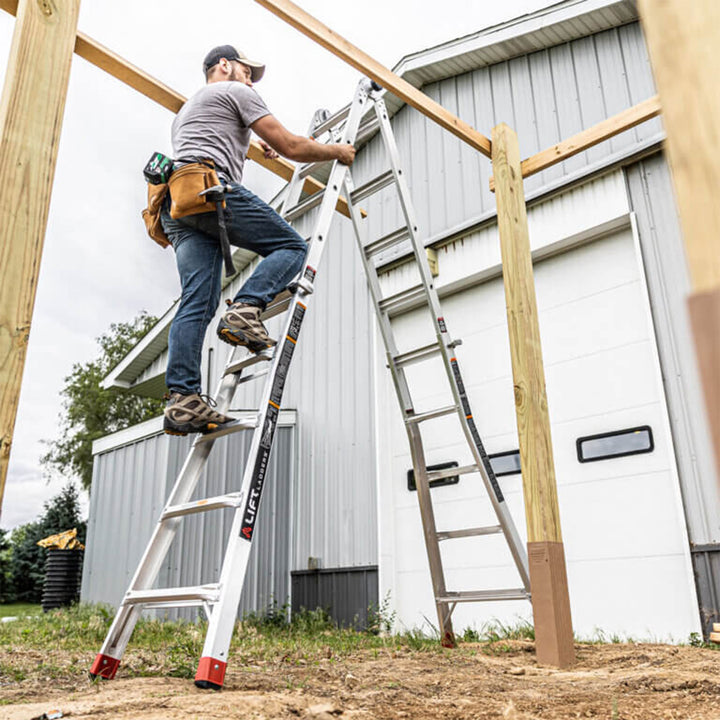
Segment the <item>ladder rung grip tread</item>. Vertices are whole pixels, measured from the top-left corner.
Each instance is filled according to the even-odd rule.
[[[359,202],[373,194],[378,192],[389,185],[394,179],[393,173],[392,169],[388,169],[383,173],[379,175],[355,189],[351,194],[351,199],[353,203]]]
[[[348,118],[351,109],[351,105],[348,105],[314,128],[311,135],[316,138],[338,125]]]
[[[319,205],[322,201],[325,194],[324,188],[314,193],[291,208],[287,211],[283,213],[283,218],[289,222],[296,219],[311,209]]]
[[[284,297],[276,302],[274,302],[270,305],[261,313],[260,318],[264,321],[280,314],[286,311],[292,302],[292,295],[288,292],[286,297]]]
[[[380,300],[378,304],[381,311],[392,315],[396,310],[405,306],[414,305],[423,300],[427,301],[427,295],[424,285],[420,284],[412,287],[389,296]]]
[[[413,415],[406,417],[405,422],[408,423],[418,423],[437,418],[457,412],[459,408],[455,405],[451,405],[442,408]]]
[[[156,603],[169,604],[175,602],[181,602],[185,603],[189,601],[214,602],[218,600],[220,589],[219,584],[209,584],[201,586],[194,586],[160,589],[153,589],[134,591],[128,591],[122,601],[122,605],[130,605]]]
[[[529,599],[529,593],[522,587],[517,589],[486,590],[476,591],[452,592],[446,592],[445,595],[436,597],[436,602],[474,602],[489,601],[512,600],[522,600]]]
[[[262,362],[267,362],[273,359],[273,350],[269,350],[256,354],[250,354],[238,362],[230,363],[225,369],[223,374],[225,376],[239,372],[246,368]]]
[[[368,259],[377,254],[393,247],[405,241],[409,240],[410,236],[408,227],[404,226],[373,241],[364,246],[363,250]]]
[[[242,499],[242,493],[233,493],[213,497],[169,507],[162,513],[161,520],[223,508],[231,507],[238,507]]]
[[[451,477],[477,472],[480,468],[475,464],[465,466],[450,468],[438,471],[431,471],[427,473],[427,480],[430,482]]]
[[[305,164],[299,169],[298,174],[299,179],[303,179],[307,177],[317,170],[333,162],[333,160],[324,160],[320,161],[317,161]]]
[[[219,426],[217,430],[204,434],[199,436],[196,442],[201,443],[208,442],[217,438],[237,432],[249,429],[253,429],[257,427],[257,419],[253,419],[251,420],[237,420]]]
[[[441,531],[437,532],[437,539],[440,541],[444,540],[482,536],[502,533],[502,525],[495,525],[491,526],[464,529],[451,531]]]
[[[380,127],[380,123],[376,115],[373,115],[370,119],[365,121],[359,126],[355,142],[356,145],[364,141],[367,137],[375,132]]]
[[[397,355],[393,358],[394,366],[398,368],[422,361],[441,352],[442,347],[438,342],[434,342],[425,346]]]

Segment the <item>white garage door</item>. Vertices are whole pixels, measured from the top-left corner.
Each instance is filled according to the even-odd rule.
[[[685,527],[652,326],[641,266],[632,232],[629,228],[535,264],[536,283],[561,514],[575,632],[588,638],[598,631],[642,638],[683,640],[699,628]],[[502,279],[496,279],[442,300],[451,334],[464,340],[457,353],[465,377],[476,421],[489,454],[512,451],[518,448]],[[407,473],[411,466],[406,437],[387,379],[380,384],[381,436],[387,433],[389,468],[381,468],[381,482],[393,488],[381,493],[381,586],[388,590],[401,623],[413,628],[436,620],[415,492],[408,490]],[[447,541],[442,544],[448,590],[519,587],[519,579],[502,536]],[[438,530],[493,524],[494,517],[477,475],[461,476],[459,484],[432,489]],[[577,453],[578,438],[648,426],[654,443],[653,451],[581,463]],[[428,464],[470,461],[454,419],[447,418],[424,424]],[[466,604],[455,610],[455,631],[479,626],[495,617],[509,623],[518,616],[531,617],[529,602]],[[409,369],[417,411],[438,407],[449,401],[440,364],[423,363]],[[503,476],[499,480],[522,537],[526,537],[520,474]],[[415,347],[427,323],[423,312],[416,311],[395,320],[401,347]],[[630,439],[647,438],[647,431]]]

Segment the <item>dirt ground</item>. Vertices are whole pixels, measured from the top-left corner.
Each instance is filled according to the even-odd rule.
[[[73,657],[77,673],[69,666],[58,666],[57,677],[4,682],[0,688],[0,717],[4,720],[31,720],[55,708],[74,720],[101,718],[109,720],[254,719],[363,720],[419,719],[478,720],[493,719],[510,720],[596,718],[612,720],[720,720],[720,652],[708,649],[645,644],[577,645],[578,664],[566,671],[537,666],[531,641],[501,641],[491,645],[465,646],[463,652],[364,651],[340,659],[329,655],[310,662],[284,657],[255,666],[229,666],[223,692],[196,690],[191,680],[159,677],[122,677],[121,671],[115,681],[92,684],[84,676],[92,657]],[[40,662],[29,653],[27,657],[14,657],[17,664]],[[127,664],[132,669],[132,656],[128,652]]]

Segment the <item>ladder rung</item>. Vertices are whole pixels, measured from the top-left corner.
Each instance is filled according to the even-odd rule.
[[[524,588],[518,588],[516,589],[486,590],[478,591],[456,592],[447,591],[445,595],[436,597],[436,602],[453,602],[451,603],[464,602],[497,601],[506,600],[524,600],[529,599],[530,595]]]
[[[426,301],[427,299],[425,288],[422,283],[380,300],[379,305],[381,311],[386,312],[391,315],[403,307],[415,305],[420,301]]]
[[[246,368],[261,362],[272,361],[274,352],[273,349],[269,349],[256,354],[250,353],[240,361],[229,364],[224,371],[224,376],[225,376],[239,372]]]
[[[243,497],[242,493],[232,493],[204,499],[169,507],[162,513],[161,520],[223,508],[234,508],[240,505]]]
[[[217,430],[201,435],[197,438],[196,442],[197,444],[208,442],[217,438],[247,429],[254,429],[257,425],[257,418],[250,420],[236,420],[219,426]]]
[[[355,142],[356,145],[364,141],[367,137],[375,132],[378,128],[380,123],[376,115],[373,114],[369,119],[365,121],[359,126]]]
[[[123,605],[135,605],[139,604],[148,605],[161,603],[167,606],[173,606],[175,602],[186,604],[194,600],[199,604],[206,602],[212,603],[217,602],[219,598],[220,587],[217,583],[207,585],[133,591],[128,591],[123,600]]]
[[[278,295],[266,308],[261,314],[260,317],[263,321],[276,316],[286,311],[292,302],[292,295],[289,291],[285,291]]]
[[[363,248],[366,256],[368,259],[375,255],[388,249],[410,238],[408,226],[404,226],[368,244]]]
[[[413,415],[406,417],[405,422],[408,424],[413,423],[417,423],[451,414],[457,412],[458,408],[456,405],[452,405],[441,408]]]
[[[436,342],[428,345],[396,355],[393,359],[395,367],[398,368],[413,364],[424,360],[441,352],[441,346]],[[456,472],[443,477],[451,476],[458,473]]]
[[[447,531],[437,532],[437,538],[439,541],[451,539],[464,538],[502,533],[502,526],[498,525],[490,526],[464,529],[452,531]]]
[[[250,382],[265,376],[271,371],[267,368],[260,371],[247,375],[242,376],[237,380],[238,384],[242,384]]]
[[[311,136],[316,138],[321,136],[324,133],[343,122],[349,116],[351,105],[348,105],[330,117],[322,123],[314,128],[311,134]]]
[[[286,212],[283,213],[283,217],[286,221],[290,222],[296,219],[311,209],[315,208],[322,202],[325,192],[325,188],[322,189],[314,193],[291,208]]]
[[[355,189],[351,194],[351,199],[354,204],[379,191],[390,184],[394,178],[392,168]]]
[[[433,471],[427,472],[427,478],[429,482],[459,475],[469,474],[478,471],[478,466],[475,464],[465,466],[450,468],[443,470]]]
[[[321,168],[333,162],[333,160],[325,160],[303,164],[298,172],[298,178],[305,178]]]

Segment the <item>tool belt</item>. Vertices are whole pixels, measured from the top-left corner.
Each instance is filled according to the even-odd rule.
[[[220,184],[213,161],[204,161],[188,163],[173,171],[168,181],[168,186],[171,198],[170,217],[175,219],[216,210],[216,206],[198,193]]]
[[[163,203],[168,192],[168,183],[154,184],[147,183],[148,195],[148,207],[142,211],[142,216],[149,236],[157,243],[164,248],[170,245],[170,242],[162,227],[160,216]]]
[[[163,248],[169,246],[170,242],[162,227],[160,216],[164,201],[169,191],[171,199],[170,216],[175,219],[216,210],[216,205],[198,194],[201,192],[220,183],[213,160],[203,160],[196,162],[189,162],[171,173],[168,182],[155,184],[148,182],[148,206],[141,212],[149,236]]]

